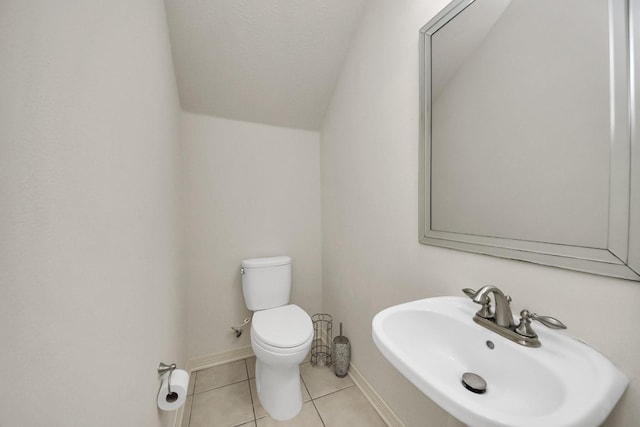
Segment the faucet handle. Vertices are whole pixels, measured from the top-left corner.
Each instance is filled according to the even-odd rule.
[[[461,290],[469,297],[472,301],[478,304],[482,305],[482,307],[476,314],[480,317],[487,319],[491,319],[495,315],[491,311],[491,302],[490,297],[486,296],[479,302],[475,301],[474,297],[475,298],[478,292],[470,288],[465,288]]]
[[[465,295],[472,299],[474,298],[477,292],[477,291],[474,290],[470,288],[466,288],[462,289],[462,291]]]
[[[552,329],[568,329],[562,322],[555,318],[548,316],[540,316],[535,313],[530,313],[527,309],[523,309],[520,314],[520,321],[515,330],[520,335],[533,338],[538,336],[533,330],[531,326],[531,320],[535,320]]]
[[[566,325],[565,325],[559,320],[553,317],[549,316],[540,316],[534,313],[530,313],[530,319],[538,321],[544,325],[552,329],[567,329]]]

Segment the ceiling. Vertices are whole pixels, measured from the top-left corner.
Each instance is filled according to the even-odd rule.
[[[366,0],[165,0],[175,67],[182,110],[191,112],[226,118],[315,131],[319,130],[352,38]]]

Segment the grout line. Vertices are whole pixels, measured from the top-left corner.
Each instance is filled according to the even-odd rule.
[[[249,387],[250,394],[249,392],[252,409],[252,410],[254,417],[253,416],[254,425],[257,426],[257,416],[255,410],[255,405],[253,399],[251,387],[250,382],[250,377],[247,379]],[[248,372],[248,366],[247,359],[244,359],[245,363],[245,368],[247,373],[247,377],[249,377]]]
[[[299,378],[300,376],[300,380],[310,398],[310,401],[314,400],[313,399],[311,396],[311,392],[310,394],[309,389],[304,380],[304,379],[300,373]]]
[[[189,410],[187,421],[187,427],[191,426],[190,425],[191,416],[193,411],[193,406],[195,393],[195,389],[197,380],[197,372],[193,372],[193,391],[191,395],[186,397],[191,397],[191,404]],[[184,406],[183,409],[182,417],[184,417]],[[181,421],[180,426],[181,427],[182,426],[182,422]]]
[[[246,378],[241,380],[236,381],[226,384],[218,386],[215,387],[210,389],[204,390],[202,390],[196,393],[195,390],[195,386],[193,395],[200,394],[208,392],[219,389],[225,387],[243,382],[249,380],[249,378]]]
[[[311,402],[315,409],[317,414],[320,419],[323,426],[324,427],[326,427],[326,425],[315,403],[314,399],[312,399]]]
[[[193,410],[193,394],[191,397],[191,405],[189,409],[189,412],[187,422],[187,427],[191,426],[190,425],[190,421]],[[183,417],[184,415],[184,409],[183,411]]]
[[[245,371],[247,374],[247,378],[249,378],[249,374],[248,367],[247,359],[243,359],[245,367]]]
[[[194,371],[193,374],[194,381],[193,388],[192,396],[196,394],[195,390],[196,390],[197,375],[197,371]]]
[[[230,427],[240,427],[245,425],[249,423],[253,423],[255,427],[256,423],[256,421],[254,420],[248,420],[250,421],[241,422],[240,424],[236,424]]]
[[[256,414],[256,406],[254,402],[253,404],[253,393],[251,393],[251,382],[250,380],[246,380],[249,381],[249,398],[251,401],[251,410],[253,413],[253,421],[257,421],[258,420],[258,416]]]
[[[323,398],[339,392],[346,390],[355,386],[355,384],[351,384],[351,385],[345,387],[337,390],[335,390],[312,399],[313,400],[315,400]]]

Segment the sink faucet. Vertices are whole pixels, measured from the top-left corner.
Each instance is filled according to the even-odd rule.
[[[507,296],[498,288],[489,284],[476,291],[469,288],[462,289],[464,293],[475,303],[479,304],[483,307],[474,315],[473,320],[480,325],[494,332],[519,344],[529,347],[540,347],[540,342],[537,335],[531,327],[531,320],[536,320],[548,327],[554,329],[566,329],[566,326],[558,320],[549,316],[540,316],[525,309],[521,311],[521,317],[519,323],[515,324],[510,306],[511,298]],[[493,294],[495,305],[495,310],[491,310],[490,294]]]
[[[512,312],[510,306],[511,298],[507,296],[498,288],[492,285],[486,285],[477,291],[472,299],[476,303],[483,305],[483,309],[478,312],[478,315],[487,319],[487,313],[490,313],[489,310],[485,310],[484,307],[490,303],[489,294],[494,294],[495,307],[493,315],[495,323],[499,326],[507,328],[511,328],[515,325]]]

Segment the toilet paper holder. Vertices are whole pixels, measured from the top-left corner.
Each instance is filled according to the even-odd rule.
[[[158,369],[158,374],[162,376],[163,375],[167,372],[169,372],[168,381],[167,379],[168,389],[168,393],[171,394],[171,376],[173,372],[176,368],[176,364],[172,364],[168,365],[163,362],[160,362]]]

